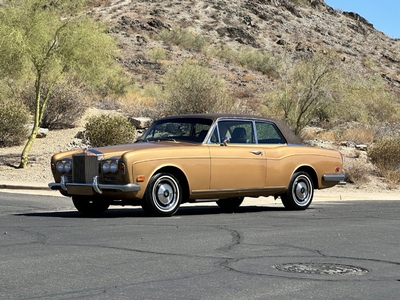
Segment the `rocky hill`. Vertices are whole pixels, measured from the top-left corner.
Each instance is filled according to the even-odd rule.
[[[159,83],[164,70],[161,63],[149,58],[149,49],[164,48],[171,64],[178,64],[187,59],[205,60],[214,71],[227,82],[230,92],[237,97],[256,99],[274,80],[274,76],[268,76],[231,64],[227,61],[217,59],[195,51],[169,45],[156,38],[158,33],[163,29],[184,28],[207,39],[209,45],[234,49],[247,47],[269,52],[276,57],[290,56],[294,59],[311,52],[326,51],[335,51],[349,68],[355,68],[363,72],[379,74],[387,83],[390,90],[400,96],[400,39],[393,39],[378,31],[366,19],[354,12],[338,11],[329,6],[322,0],[248,0],[189,0],[173,1],[151,0],[111,0],[106,1],[94,1],[92,12],[95,17],[106,23],[110,33],[119,40],[122,52],[122,64],[145,84],[151,82]]]

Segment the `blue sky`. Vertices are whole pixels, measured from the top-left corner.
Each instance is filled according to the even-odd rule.
[[[400,0],[325,0],[325,3],[335,9],[339,9],[339,10],[357,13],[373,24],[375,29],[383,32],[390,37],[395,38],[400,38]]]

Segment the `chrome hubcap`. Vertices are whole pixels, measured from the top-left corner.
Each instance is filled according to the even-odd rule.
[[[164,205],[166,205],[172,201],[174,197],[174,192],[172,188],[169,184],[165,183],[161,184],[157,187],[157,199]]]
[[[173,177],[165,175],[158,178],[153,187],[153,202],[158,209],[165,212],[172,211],[178,204],[178,200],[180,196],[178,184]]]
[[[312,184],[310,180],[307,176],[302,175],[295,179],[296,180],[293,186],[292,195],[293,193],[293,198],[297,205],[302,206],[304,206],[308,204],[311,200],[313,196]]]
[[[307,198],[308,194],[308,187],[306,183],[304,182],[297,182],[295,190],[296,198],[302,201]]]

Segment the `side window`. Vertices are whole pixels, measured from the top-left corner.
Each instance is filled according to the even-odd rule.
[[[256,127],[258,143],[261,144],[285,144],[286,142],[282,135],[273,123],[261,122],[257,121],[256,123]]]
[[[251,121],[219,121],[218,124],[219,133],[222,140],[229,139],[229,143],[234,144],[250,144],[255,143],[253,128]]]
[[[213,132],[213,134],[212,134],[210,139],[210,143],[217,144],[219,143],[218,136],[217,127],[216,127]]]

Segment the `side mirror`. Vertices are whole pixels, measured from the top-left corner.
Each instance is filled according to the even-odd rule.
[[[230,138],[226,137],[225,137],[222,142],[221,145],[222,146],[228,146],[228,145],[230,142]]]

